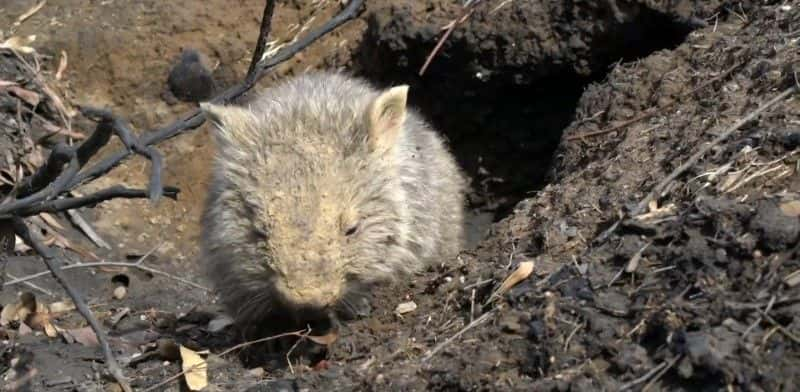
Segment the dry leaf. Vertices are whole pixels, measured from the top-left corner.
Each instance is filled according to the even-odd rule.
[[[52,226],[57,229],[63,230],[64,228],[51,214],[44,212],[39,214],[39,215],[48,225]]]
[[[27,103],[31,106],[36,107],[40,103],[41,99],[38,93],[18,86],[9,86],[4,88],[13,93],[13,94]]]
[[[794,287],[800,284],[800,270],[797,270],[784,277],[784,282],[787,286],[792,287]]]
[[[800,216],[800,200],[795,200],[780,204],[780,208],[783,214],[790,217],[796,217]]]
[[[11,86],[16,86],[17,84],[18,83],[4,80],[0,80],[0,88]]]
[[[179,348],[182,360],[182,369],[188,388],[193,391],[199,391],[207,386],[207,366],[206,361],[195,352],[181,345]]]
[[[338,335],[336,331],[332,331],[327,334],[319,336],[307,335],[307,338],[313,342],[322,345],[330,345],[338,339]]]
[[[8,326],[11,322],[16,320],[17,309],[20,305],[17,303],[11,303],[3,306],[2,311],[0,311],[0,326]]]
[[[51,323],[53,322],[48,322],[44,324],[44,331],[47,336],[51,338],[54,338],[58,336],[58,332],[56,327]]]
[[[68,334],[77,342],[85,346],[95,346],[99,344],[97,337],[91,327],[87,326],[82,328],[75,329],[71,329],[64,331]]]
[[[48,305],[48,309],[50,313],[61,313],[71,311],[76,309],[75,305],[72,301],[69,300],[65,301],[54,302]]]
[[[83,133],[67,129],[51,123],[47,121],[42,121],[42,127],[49,132],[47,135],[45,135],[39,139],[40,142],[45,140],[55,135],[61,135],[65,136],[70,137],[77,140],[83,140],[87,137]]]
[[[35,312],[28,317],[25,321],[31,328],[44,331],[47,329],[47,325],[51,324],[50,315],[49,313],[39,312]]]
[[[417,305],[416,303],[412,301],[407,301],[409,302],[405,302],[398,304],[395,310],[396,313],[401,315],[406,313],[411,312],[417,309]]]
[[[63,76],[63,74],[67,67],[68,61],[67,55],[66,51],[62,50],[58,68],[54,78],[57,80],[61,80]]]
[[[30,35],[26,37],[13,36],[0,44],[0,49],[9,49],[21,52],[22,53],[29,54],[35,52],[35,49],[27,45],[35,41],[36,37],[35,35]]]
[[[493,296],[500,296],[506,293],[510,289],[517,284],[523,280],[529,277],[533,271],[534,267],[534,261],[526,261],[524,262],[520,262],[518,267],[512,274],[508,276],[497,290]]]

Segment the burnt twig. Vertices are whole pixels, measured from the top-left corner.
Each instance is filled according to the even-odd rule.
[[[104,354],[106,360],[106,364],[111,374],[125,391],[132,391],[109,345],[104,332],[101,328],[99,323],[79,293],[69,284],[60,268],[55,261],[56,257],[55,252],[51,249],[43,244],[40,239],[34,237],[33,233],[29,229],[25,222],[20,218],[14,218],[13,222],[15,233],[28,245],[41,255],[45,263],[58,283],[65,289],[75,305],[78,311],[87,321],[95,334]]]
[[[162,158],[160,153],[153,147],[144,145],[139,139],[135,137],[128,123],[120,117],[115,115],[107,110],[83,106],[79,108],[82,114],[88,118],[99,123],[107,123],[118,136],[127,149],[150,160],[151,162],[151,170],[149,188],[149,197],[151,201],[155,202],[159,200],[162,195],[161,175],[162,171]]]
[[[262,21],[259,32],[259,34],[252,58],[249,67],[246,78],[251,79],[255,78],[257,75],[255,71],[258,63],[262,61],[265,53],[267,39],[271,31],[271,22],[275,7],[276,0],[267,0],[264,9],[261,21]]]
[[[45,212],[53,213],[68,210],[95,205],[101,202],[116,198],[145,198],[152,194],[151,191],[139,189],[131,189],[120,185],[116,185],[85,196],[60,199],[45,202],[26,208],[18,210],[14,215],[21,216],[30,216]],[[167,186],[162,188],[161,194],[175,200],[180,189],[174,187]]]

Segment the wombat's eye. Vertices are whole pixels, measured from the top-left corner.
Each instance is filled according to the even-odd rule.
[[[266,231],[260,228],[253,228],[251,232],[253,236],[259,239],[265,239],[269,236],[268,235]]]
[[[346,229],[345,234],[346,236],[350,236],[356,233],[358,228],[358,223],[355,224]]]

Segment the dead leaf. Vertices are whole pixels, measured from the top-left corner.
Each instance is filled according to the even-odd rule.
[[[780,204],[780,208],[783,214],[790,217],[800,217],[800,200],[795,200]]]
[[[22,53],[29,54],[35,52],[35,49],[27,45],[35,41],[36,37],[35,35],[30,35],[26,37],[13,36],[0,44],[0,49],[9,49],[17,51]]]
[[[39,215],[48,225],[52,226],[57,229],[62,230],[64,230],[64,228],[51,214],[44,212],[39,214]]]
[[[496,291],[492,297],[501,296],[514,286],[523,280],[529,277],[533,271],[534,267],[534,261],[523,261],[525,262],[520,262],[518,268],[511,274],[507,277],[501,285]]]
[[[23,88],[19,86],[9,86],[4,88],[9,91],[19,98],[26,102],[31,106],[36,107],[40,103],[41,99],[40,95],[34,91]]]
[[[787,286],[792,287],[794,287],[800,284],[800,270],[797,270],[784,277],[784,282]]]
[[[96,334],[94,332],[88,325],[87,327],[65,330],[75,341],[85,346],[94,346],[99,345]]]
[[[181,345],[179,348],[182,360],[182,369],[188,388],[193,391],[199,391],[207,386],[207,366],[206,362],[202,357],[192,350]]]
[[[54,124],[47,121],[42,121],[42,127],[49,132],[49,133],[41,137],[39,140],[40,143],[45,140],[53,136],[57,135],[61,135],[65,136],[70,137],[77,140],[83,140],[87,137],[83,133],[67,129]]]
[[[396,313],[401,315],[407,313],[411,312],[417,309],[417,304],[413,301],[407,301],[409,302],[405,302],[398,304],[395,310]]]
[[[54,78],[57,80],[61,80],[63,76],[63,74],[67,67],[68,61],[67,55],[66,51],[62,50],[58,68]]]
[[[17,84],[18,83],[4,80],[0,80],[0,88],[11,86],[16,86]]]
[[[18,303],[11,303],[3,306],[2,311],[0,311],[0,326],[8,326],[11,322],[16,320],[16,316],[19,305]]]
[[[28,316],[25,321],[30,327],[34,329],[43,331],[46,329],[46,325],[51,323],[50,318],[50,314],[43,312],[36,312]]]
[[[48,322],[44,324],[44,331],[47,336],[51,338],[54,338],[58,336],[58,331],[57,329],[52,322]]]
[[[71,300],[64,301],[54,302],[48,305],[48,309],[50,313],[61,313],[71,311],[76,309],[75,305]]]
[[[327,334],[319,336],[307,335],[307,338],[313,342],[322,345],[330,345],[338,339],[338,335],[336,331],[332,331]]]

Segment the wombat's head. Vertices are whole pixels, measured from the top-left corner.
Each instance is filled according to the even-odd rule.
[[[356,99],[343,98],[335,83],[281,87],[249,108],[201,104],[203,112],[216,126],[217,160],[215,169],[217,178],[225,184],[220,192],[227,205],[220,206],[219,216],[227,220],[223,233],[214,234],[224,246],[235,247],[237,260],[219,260],[218,263],[241,263],[228,268],[240,268],[251,289],[269,291],[287,306],[326,309],[340,304],[354,283],[366,283],[387,280],[413,268],[413,254],[404,246],[407,235],[407,198],[398,178],[402,173],[395,161],[397,147],[404,143],[407,86],[396,87],[377,93],[362,86]]]

